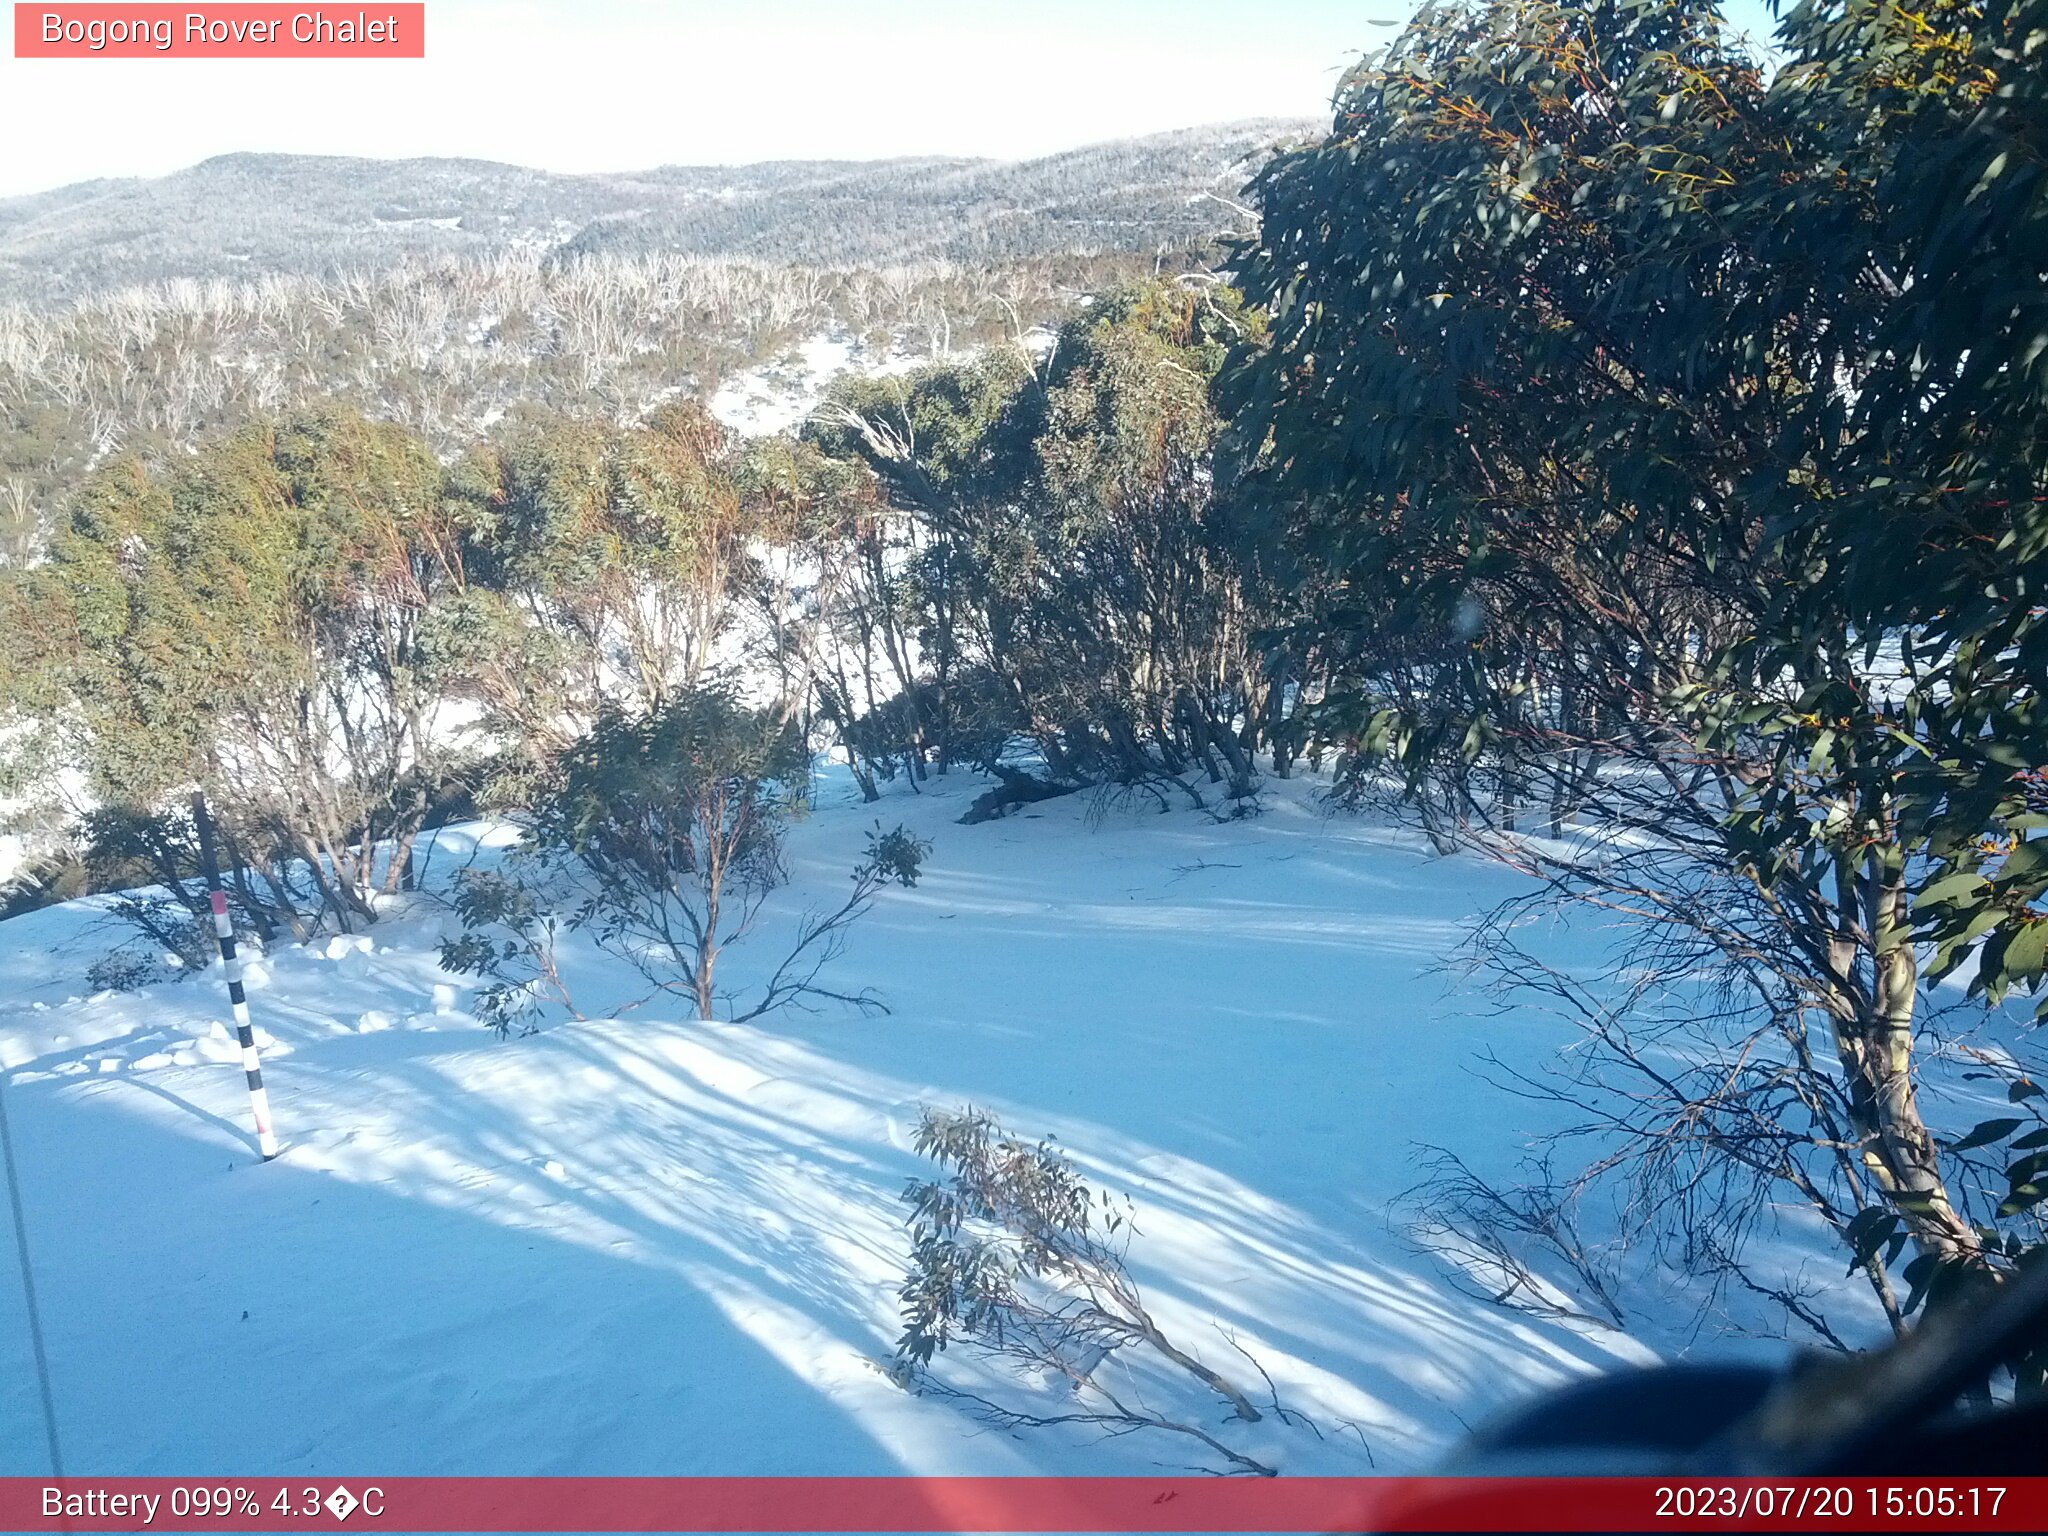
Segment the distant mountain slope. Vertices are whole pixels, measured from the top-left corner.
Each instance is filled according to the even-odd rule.
[[[0,201],[0,301],[57,304],[143,281],[378,268],[420,254],[488,255],[508,250],[753,256],[808,263],[877,265],[939,257],[964,260],[1183,245],[1237,225],[1237,217],[1210,194],[1232,197],[1268,146],[1313,130],[1307,122],[1261,120],[1183,130],[1013,162],[936,157],[864,162],[788,161],[729,167],[666,167],[635,174],[563,175],[485,161],[446,159],[381,160],[261,154],[229,154],[162,178],[97,181]]]

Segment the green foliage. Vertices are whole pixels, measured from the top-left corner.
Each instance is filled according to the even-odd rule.
[[[2040,428],[2048,383],[2048,309],[2038,277],[2048,259],[2048,191],[2037,156],[2048,121],[2040,58],[2048,11],[2038,0],[1981,4],[1939,3],[1916,13],[1869,3],[1802,4],[1784,24],[1796,61],[1773,92],[1787,104],[1808,102],[1805,146],[1840,178],[1854,242],[1826,258],[1842,276],[1853,259],[1865,262],[1855,340],[1863,352],[1856,397],[1839,411],[1845,465],[1815,523],[1838,564],[1843,601],[1868,635],[1893,637],[1912,685],[1893,717],[1913,743],[1904,798],[1916,842],[1937,864],[1914,919],[1942,948],[1943,970],[1977,955],[1973,987],[1996,999],[2014,986],[2037,990],[2045,977],[2043,912],[2048,870],[2028,841],[2047,823],[2048,716],[2041,701],[2048,646],[2038,595],[2048,551],[2048,442]],[[1805,205],[1780,194],[1781,218]]]
[[[884,831],[878,826],[868,834],[864,856],[853,872],[853,879],[857,887],[879,887],[890,883],[909,889],[916,885],[922,872],[923,861],[930,856],[931,845],[900,826]]]
[[[1095,1267],[1117,1262],[1113,1246],[1128,1224],[1128,1200],[1115,1202],[1084,1184],[1066,1158],[1047,1142],[1027,1143],[1005,1135],[991,1115],[971,1108],[956,1113],[925,1108],[914,1136],[915,1151],[939,1163],[943,1180],[914,1180],[904,1189],[912,1246],[912,1271],[901,1292],[905,1329],[896,1349],[899,1359],[922,1366],[957,1337],[1001,1342],[1007,1332],[1033,1325],[1039,1306],[1020,1289],[1029,1281],[1073,1282]]]
[[[772,711],[749,709],[721,689],[697,689],[647,716],[609,715],[562,757],[560,788],[542,814],[543,836],[586,861],[602,880],[659,888],[716,869],[747,888],[767,888],[780,880],[779,837],[786,811],[803,796],[808,759],[790,723]]]
[[[747,577],[745,508],[725,467],[720,433],[699,409],[675,407],[634,431],[550,421],[446,471],[416,434],[334,410],[222,437],[163,473],[127,461],[98,475],[73,501],[42,565],[5,573],[5,634],[19,661],[7,702],[39,723],[34,742],[64,742],[104,801],[150,807],[204,784],[251,858],[281,884],[294,860],[314,874],[316,907],[343,924],[373,918],[375,895],[398,889],[419,827],[473,784],[479,738],[454,735],[440,716],[458,697],[481,700],[498,755],[497,800],[514,804],[543,792],[553,758],[611,702],[644,712],[700,679]]]
[[[915,1134],[915,1149],[939,1164],[941,1178],[912,1180],[903,1193],[913,1252],[900,1294],[905,1330],[897,1344],[893,1370],[898,1381],[963,1397],[993,1423],[1009,1427],[1060,1422],[1092,1423],[1119,1433],[1143,1428],[1196,1438],[1238,1472],[1271,1477],[1275,1470],[1230,1448],[1205,1430],[1147,1405],[1132,1386],[1107,1386],[1101,1367],[1121,1351],[1119,1376],[1132,1380],[1136,1355],[1183,1372],[1225,1403],[1239,1421],[1256,1422],[1262,1415],[1234,1384],[1181,1349],[1158,1328],[1123,1261],[1134,1227],[1130,1199],[1091,1187],[1048,1140],[1029,1143],[1006,1134],[990,1115],[971,1108],[956,1112],[925,1107]],[[929,1371],[935,1355],[957,1342],[1059,1391],[1060,1409],[1046,1415],[944,1387]]]
[[[483,978],[477,1004],[480,1017],[503,1038],[517,1032],[533,1033],[543,1005],[556,1003],[574,1017],[581,1018],[561,974],[556,951],[563,921],[533,877],[541,872],[539,861],[529,861],[529,869],[465,870],[458,878],[450,904],[462,930],[440,942],[440,964],[446,972]]]
[[[450,583],[438,461],[413,434],[341,412],[325,412],[224,437],[162,474],[127,461],[98,474],[71,503],[42,564],[9,574],[5,626],[24,670],[13,701],[70,751],[103,802],[151,808],[201,784],[221,805],[226,823],[265,857],[288,852],[314,869],[328,913],[341,923],[371,918],[378,844],[394,847],[380,879],[388,890],[431,802],[459,766],[426,726],[452,682],[420,640],[426,612]]]
[[[66,297],[63,307],[39,312],[0,303],[0,558],[28,558],[41,549],[68,495],[113,453],[167,466],[211,435],[330,403],[407,424],[444,457],[466,452],[497,423],[504,434],[563,412],[622,420],[652,411],[684,385],[706,400],[734,370],[771,363],[787,347],[824,332],[861,335],[879,357],[897,346],[984,345],[1066,313],[1074,297],[1156,268],[1151,243],[1142,257],[1102,251],[955,266],[924,260],[883,271],[794,265],[786,248],[762,262],[695,259],[672,251],[622,256],[613,230],[606,247],[567,261],[538,249],[490,259],[405,260],[379,268],[336,259],[331,243],[317,251],[318,276],[251,275],[246,243],[206,251],[202,265],[226,261],[225,281]],[[150,242],[146,262],[163,260],[162,242]],[[265,207],[265,228],[275,226],[279,209]],[[48,275],[45,251],[30,276]]]
[[[942,761],[976,736],[983,759],[998,727],[1026,728],[1059,780],[1173,780],[1201,803],[1187,773],[1196,767],[1240,797],[1256,783],[1250,754],[1274,739],[1279,694],[1259,644],[1260,600],[1248,593],[1233,531],[1218,509],[1210,460],[1219,427],[1209,387],[1231,344],[1258,332],[1232,291],[1216,285],[1156,283],[1110,294],[1063,328],[1043,363],[1014,347],[906,376],[843,385],[806,432],[828,455],[856,458],[872,471],[889,503],[909,518],[902,578],[891,599],[910,605],[930,686],[903,690],[918,717],[915,739],[936,741]],[[975,675],[998,683],[972,711],[957,707]]]
[[[607,715],[557,763],[558,786],[536,816],[538,846],[572,854],[589,874],[594,889],[575,919],[646,975],[658,990],[688,994],[704,1019],[714,1016],[716,964],[725,947],[751,932],[763,898],[784,880],[780,841],[788,813],[801,802],[808,783],[808,754],[792,722],[776,711],[746,708],[721,689],[703,688],[683,693],[648,716]]]
[[[1644,0],[1577,6],[1530,1],[1486,7],[1434,6],[1345,82],[1331,138],[1275,161],[1254,186],[1264,215],[1260,240],[1243,253],[1239,275],[1248,295],[1272,308],[1272,336],[1225,379],[1224,399],[1240,420],[1231,458],[1254,475],[1253,526],[1286,531],[1273,557],[1300,575],[1316,602],[1309,621],[1338,626],[1361,672],[1398,660],[1402,647],[1429,646],[1481,710],[1501,710],[1515,646],[1570,643],[1529,628],[1588,589],[1626,604],[1614,624],[1652,622],[1692,584],[1711,587],[1714,606],[1693,605],[1712,642],[1741,633],[1740,615],[1773,607],[1793,567],[1758,547],[1754,485],[1787,478],[1770,427],[1801,382],[1783,374],[1779,347],[1744,324],[1743,286],[1759,260],[1725,237],[1727,189],[1753,173],[1754,150],[1740,130],[1763,96],[1756,69],[1727,45],[1711,7]],[[1472,667],[1460,662],[1461,641],[1481,648]],[[1466,737],[1470,712],[1441,729]]]
[[[1233,430],[1223,449],[1261,565],[1293,576],[1299,633],[1322,644],[1335,669],[1317,727],[1348,751],[1355,783],[1391,762],[1456,820],[1506,822],[1533,785],[1550,790],[1554,821],[1589,803],[1603,827],[1653,839],[1666,860],[1559,866],[1570,888],[1618,899],[1716,959],[1765,1020],[1818,1018],[1833,1032],[1840,1103],[1861,1164],[1841,1173],[1823,1135],[1806,1154],[1834,1220],[1852,1228],[1864,1177],[1935,1263],[2002,1264],[2004,1251],[1958,1211],[1911,1090],[1917,934],[1939,942],[1938,970],[1975,958],[1988,995],[2044,977],[2048,862],[2033,855],[2042,767],[2041,529],[2048,493],[2040,394],[2048,342],[2039,49],[2048,15],[2038,0],[1906,10],[1868,0],[1801,4],[1782,28],[1783,64],[1768,83],[1707,4],[1689,0],[1434,4],[1345,80],[1327,139],[1273,161],[1252,188],[1263,218],[1234,268],[1248,298],[1271,313],[1270,335],[1242,348],[1220,383]],[[1865,1262],[1889,1249],[1869,1225],[1850,1244]],[[1797,1033],[1782,1068],[1806,1073]]]
[[[688,997],[706,1020],[733,994],[718,985],[718,964],[727,948],[754,933],[766,897],[786,878],[780,850],[787,819],[804,808],[811,761],[801,733],[782,710],[747,708],[722,689],[704,688],[683,693],[649,716],[605,715],[589,736],[563,753],[555,769],[557,785],[536,815],[530,851],[535,856],[566,854],[578,862],[589,891],[569,920],[643,973],[658,993]],[[904,829],[875,829],[852,873],[852,890],[838,906],[804,916],[787,951],[738,1020],[822,999],[880,1012],[874,994],[833,992],[818,981],[823,969],[843,951],[844,932],[888,885],[915,886],[930,847]],[[481,971],[492,961],[485,949],[467,942],[450,951],[451,959]],[[479,889],[476,900],[508,901],[501,891]]]
[[[460,591],[436,611],[427,637],[433,654],[461,673],[486,704],[492,724],[521,747],[529,768],[588,729],[606,706],[644,713],[706,680],[712,652],[735,618],[737,597],[752,575],[745,548],[751,513],[730,470],[720,430],[700,408],[678,405],[634,430],[566,419],[534,421],[503,445],[479,449],[449,472],[448,512],[463,580]]]

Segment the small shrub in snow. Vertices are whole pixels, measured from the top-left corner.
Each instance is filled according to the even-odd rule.
[[[549,1003],[559,1004],[574,1018],[582,1017],[560,972],[557,956],[559,919],[529,882],[514,873],[467,869],[457,879],[451,903],[463,926],[460,935],[442,940],[439,961],[446,971],[485,978],[477,1000],[477,1014],[503,1038],[515,1032],[532,1033],[540,1010]]]
[[[172,977],[179,977],[187,973],[183,967],[166,965],[163,956],[154,950],[132,946],[125,946],[102,956],[87,969],[87,983],[92,992],[132,992]]]
[[[781,838],[790,815],[802,807],[810,760],[797,728],[778,711],[749,709],[715,687],[687,690],[645,717],[610,716],[561,758],[560,786],[540,815],[537,844],[575,856],[591,889],[572,919],[605,947],[634,965],[658,991],[689,997],[699,1018],[714,1018],[720,1000],[716,967],[725,950],[754,931],[767,895],[785,880]],[[872,994],[834,992],[818,982],[823,968],[842,951],[845,930],[888,884],[915,885],[927,846],[903,829],[878,830],[853,873],[854,889],[838,907],[803,918],[794,945],[739,1021],[813,998],[833,999],[873,1011],[882,1006]]]
[[[177,957],[186,974],[204,969],[216,953],[209,892],[201,871],[196,829],[186,806],[155,813],[129,805],[110,805],[89,810],[80,821],[83,884],[86,890],[118,892],[108,907],[109,914],[147,940],[147,945]],[[233,826],[223,821],[215,826],[224,854],[225,893],[236,931],[265,941],[296,922],[289,879],[276,872],[252,870],[246,849]],[[256,889],[260,881],[272,892],[268,898]]]
[[[181,902],[148,894],[127,893],[113,900],[108,909],[111,916],[140,934],[142,943],[126,947],[154,967],[162,978],[179,977],[206,970],[217,950],[211,919],[194,916]]]
[[[1191,1436],[1224,1458],[1235,1471],[1272,1475],[1273,1469],[1235,1451],[1201,1428],[1157,1413],[1130,1389],[1113,1389],[1102,1378],[1126,1354],[1186,1375],[1222,1400],[1239,1421],[1257,1422],[1262,1415],[1241,1390],[1170,1340],[1151,1316],[1123,1261],[1132,1226],[1130,1201],[1090,1187],[1048,1142],[1028,1143],[1006,1135],[986,1112],[926,1109],[916,1133],[915,1147],[938,1163],[943,1176],[907,1186],[913,1257],[900,1293],[905,1324],[892,1371],[903,1384],[967,1400],[987,1418],[1006,1427],[1076,1423],[1098,1425],[1116,1433],[1150,1427]],[[1040,1410],[1008,1404],[940,1382],[929,1372],[934,1356],[956,1342],[965,1345],[1074,1404]]]

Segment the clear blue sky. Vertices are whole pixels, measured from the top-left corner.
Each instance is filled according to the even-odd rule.
[[[569,171],[626,170],[666,163],[938,153],[1023,157],[1113,137],[1250,116],[1319,116],[1344,65],[1390,34],[1372,20],[1404,21],[1414,0],[769,0],[428,0],[428,56],[424,61],[0,60],[0,196],[101,176],[162,174],[220,152],[254,150],[382,156],[465,155]],[[1769,28],[1762,0],[1733,0],[1737,24],[1762,36]]]

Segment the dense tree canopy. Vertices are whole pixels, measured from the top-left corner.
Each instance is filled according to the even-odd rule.
[[[1680,0],[1432,6],[1345,82],[1329,139],[1275,161],[1253,188],[1264,220],[1238,267],[1248,298],[1271,309],[1271,342],[1247,350],[1225,383],[1250,526],[1296,579],[1303,629],[1341,655],[1341,679],[1321,723],[1356,746],[1359,775],[1385,753],[1496,833],[1534,789],[1549,791],[1555,825],[1586,808],[1604,829],[1655,839],[1656,857],[1535,860],[1562,882],[1682,930],[1744,980],[1820,1125],[1804,1153],[1749,1130],[1782,1123],[1763,1082],[1712,1098],[1708,1150],[1748,1157],[1763,1178],[1843,1186],[1816,1202],[1847,1231],[1912,1234],[1930,1261],[1987,1262],[2004,1240],[1960,1210],[1914,1096],[1915,929],[1980,940],[1988,986],[2039,979],[2047,925],[2028,903],[2048,882],[2036,851],[2040,653],[2032,585],[2044,489],[2041,426],[2040,6],[1804,4],[1787,19],[1787,58],[1768,83],[1707,5]],[[1840,1073],[1823,1086],[1801,1067],[1808,1012],[1826,1021]],[[2014,1215],[2041,1197],[2022,1158],[2003,1210]]]
[[[941,687],[964,666],[991,683],[980,690],[1036,742],[1053,777],[1071,783],[1109,780],[1172,783],[1201,803],[1203,778],[1241,799],[1255,784],[1252,755],[1276,741],[1283,702],[1260,646],[1264,617],[1249,592],[1210,464],[1219,422],[1209,387],[1230,346],[1258,329],[1227,288],[1160,283],[1109,295],[1064,329],[1042,361],[1014,349],[896,379],[868,380],[843,389],[811,430],[825,452],[865,462],[913,524],[906,596],[921,608],[919,639]]]
[[[427,613],[451,577],[437,553],[445,544],[439,463],[411,433],[335,412],[236,434],[168,473],[125,462],[100,473],[76,499],[43,564],[21,573],[9,590],[9,634],[21,654],[16,690],[43,713],[101,801],[149,807],[195,784],[214,788],[233,808],[237,834],[261,850],[305,858],[326,904],[344,918],[369,916],[366,894],[378,884],[396,888],[408,849],[439,786],[455,769],[450,743],[428,727],[450,684],[422,640]]]

